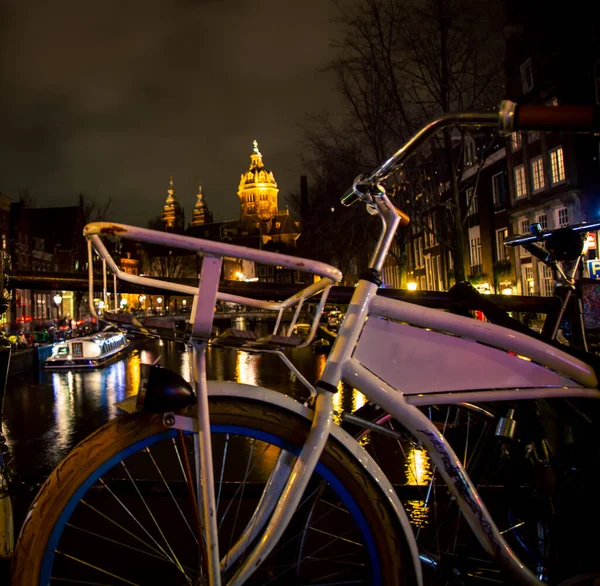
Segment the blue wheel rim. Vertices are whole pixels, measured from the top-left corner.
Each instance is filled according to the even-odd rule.
[[[50,583],[55,551],[68,520],[81,499],[93,484],[106,472],[122,460],[133,454],[162,440],[175,437],[177,430],[169,430],[164,432],[152,435],[129,446],[105,462],[90,475],[79,487],[62,511],[56,522],[45,551],[40,574],[40,584],[46,585]],[[361,533],[364,543],[369,555],[371,576],[368,583],[378,586],[383,585],[380,568],[380,562],[372,533],[362,512],[352,496],[336,475],[320,462],[316,466],[315,472],[328,483],[349,511]],[[211,425],[211,433],[241,435],[263,441],[276,446],[297,456],[300,449],[278,437],[269,433],[241,426],[231,425]]]

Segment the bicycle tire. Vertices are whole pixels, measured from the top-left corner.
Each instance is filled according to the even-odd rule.
[[[32,505],[20,532],[13,561],[11,577],[13,586],[31,586],[49,583],[50,570],[64,555],[55,554],[57,533],[62,545],[63,532],[77,507],[83,507],[96,481],[119,461],[138,455],[149,446],[153,448],[165,435],[174,434],[172,430],[165,431],[161,416],[138,413],[120,417],[110,422],[81,442],[55,469],[42,487]],[[370,565],[368,583],[391,585],[414,584],[414,577],[407,543],[386,497],[373,479],[365,475],[363,467],[337,441],[329,439],[319,464],[319,474],[327,479],[337,490],[339,482],[344,503],[356,518],[361,538],[366,541]],[[282,448],[295,451],[301,446],[309,428],[309,421],[298,415],[263,402],[229,397],[210,398],[211,428],[216,433],[237,434],[240,430],[259,441],[265,438]],[[293,583],[287,576],[286,585]]]

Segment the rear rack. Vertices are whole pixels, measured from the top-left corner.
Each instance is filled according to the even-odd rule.
[[[278,350],[285,347],[304,347],[311,343],[317,330],[321,314],[332,286],[341,281],[342,273],[334,267],[317,261],[256,249],[109,222],[95,222],[85,225],[83,233],[88,243],[88,285],[90,310],[93,316],[100,319],[94,304],[94,250],[102,261],[103,285],[102,298],[108,310],[103,313],[103,319],[145,333],[160,324],[157,317],[139,318],[125,312],[120,312],[117,303],[117,281],[121,280],[149,288],[171,291],[176,294],[193,296],[193,303],[188,322],[188,333],[191,338],[208,340],[214,345],[241,348],[251,350]],[[121,270],[103,242],[103,238],[123,238],[139,242],[194,252],[202,258],[202,264],[196,287],[150,277],[130,274]],[[269,301],[220,292],[219,287],[224,259],[238,259],[296,270],[313,275],[317,279],[312,283],[283,301]],[[276,312],[275,326],[267,336],[261,336],[251,331],[231,328],[215,337],[214,316],[217,300],[260,310]],[[312,316],[309,333],[304,336],[294,335],[293,331],[305,302],[317,295],[321,295]],[[113,273],[114,307],[110,311],[108,289],[108,272]],[[291,318],[288,327],[281,325],[286,311]],[[173,317],[165,317],[165,325],[173,323]]]

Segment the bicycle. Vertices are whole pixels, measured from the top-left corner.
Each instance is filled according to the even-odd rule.
[[[190,320],[190,342],[194,350],[192,383],[156,365],[148,366],[138,395],[119,404],[129,414],[110,422],[76,447],[49,477],[36,498],[21,529],[13,562],[13,586],[55,582],[155,584],[220,584],[315,583],[422,584],[421,553],[406,514],[392,484],[366,451],[333,421],[333,399],[341,382],[357,388],[398,421],[426,449],[478,541],[512,583],[541,584],[535,574],[515,555],[480,498],[461,460],[423,408],[441,405],[469,405],[475,411],[484,403],[550,398],[600,399],[597,371],[591,365],[537,339],[495,325],[379,296],[380,271],[396,230],[410,220],[390,202],[382,183],[426,139],[445,126],[493,126],[506,133],[516,130],[596,131],[597,110],[590,107],[527,107],[504,101],[499,113],[445,115],[429,124],[369,176],[358,178],[342,202],[362,201],[382,218],[382,231],[367,272],[357,286],[319,380],[314,386],[303,378],[280,348],[306,346],[314,336],[330,288],[342,279],[338,269],[314,261],[111,223],[95,223],[85,226],[90,274],[89,298],[93,299],[94,250],[117,278],[194,297]],[[277,353],[311,393],[305,404],[258,386],[206,381],[205,364],[208,343],[249,351]],[[127,238],[203,254],[198,288],[121,273],[101,237]],[[222,265],[226,256],[273,264],[319,276],[320,280],[280,304],[218,293]],[[279,312],[272,335],[262,337],[233,329],[213,339],[213,309],[218,299]],[[284,312],[291,314],[290,332],[306,300],[320,294],[317,312],[307,339],[280,334]],[[228,467],[234,448],[244,456],[232,469]],[[423,559],[425,566],[436,565],[435,559]]]

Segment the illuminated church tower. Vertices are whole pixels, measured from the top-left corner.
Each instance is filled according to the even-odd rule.
[[[192,217],[191,226],[198,226],[211,223],[213,222],[213,217],[204,199],[203,193],[201,184],[198,188],[197,200],[193,212]]]
[[[250,156],[251,162],[248,171],[242,174],[239,186],[238,193],[241,205],[241,219],[251,215],[258,215],[259,219],[265,221],[272,220],[278,211],[278,188],[272,172],[265,168],[262,159],[262,155],[259,150],[256,139],[253,143],[253,151]]]
[[[183,232],[184,228],[184,213],[176,197],[173,182],[173,177],[171,176],[170,178],[167,198],[161,214],[161,218],[164,224],[165,230],[175,232]]]

